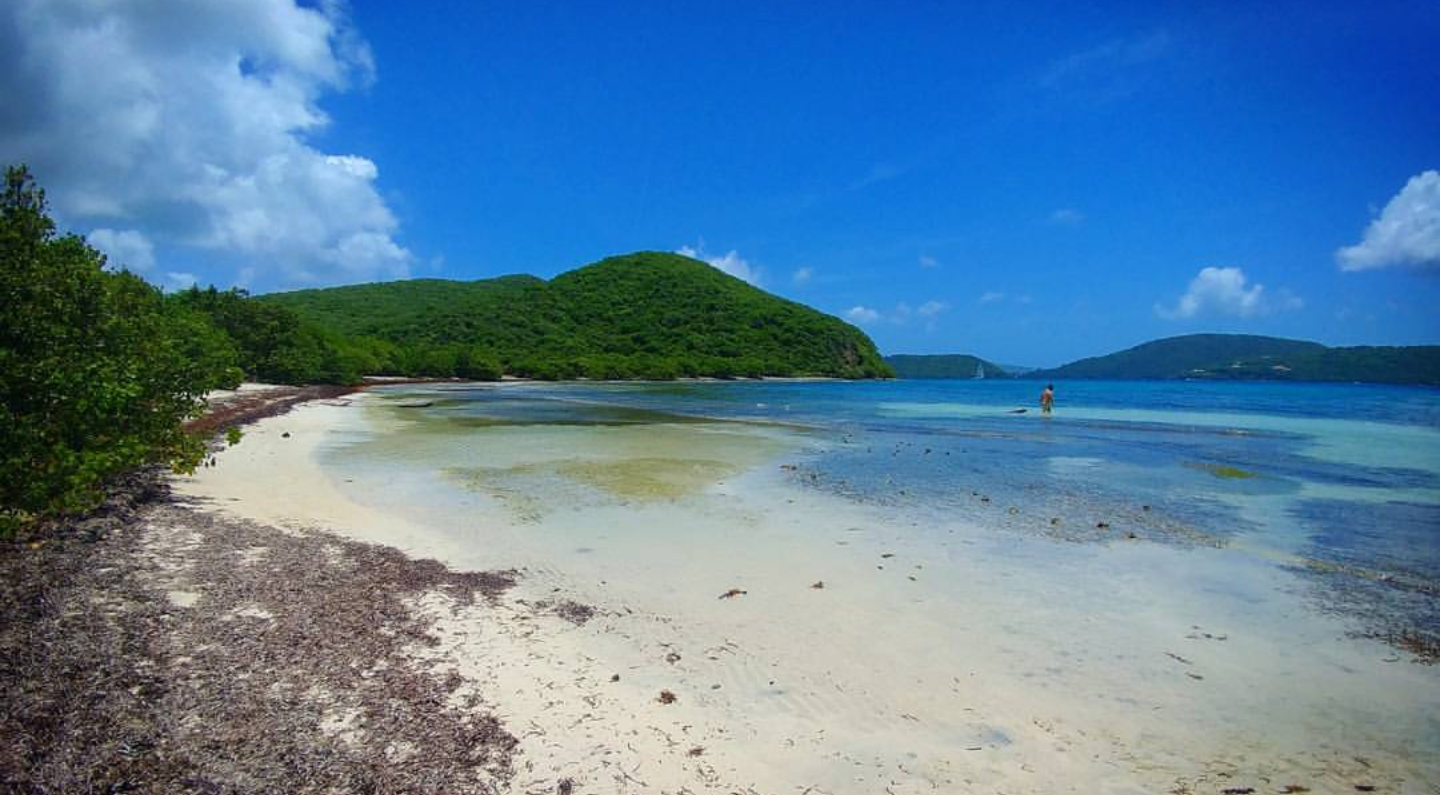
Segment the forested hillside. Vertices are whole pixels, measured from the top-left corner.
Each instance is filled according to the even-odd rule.
[[[975,378],[982,374],[986,378],[1004,378],[1012,375],[998,365],[971,355],[961,354],[918,355],[908,354],[898,354],[885,357],[885,361],[892,367],[899,378],[930,379],[966,379]]]
[[[866,334],[838,319],[769,294],[696,260],[669,253],[644,252],[607,259],[563,274],[548,282],[531,276],[512,276],[472,282],[420,280],[309,290],[263,296],[260,302],[287,309],[322,331],[344,337],[376,359],[369,371],[430,375],[459,374],[460,361],[487,363],[495,372],[535,378],[670,378],[686,376],[827,376],[851,378],[883,377],[891,374]]]

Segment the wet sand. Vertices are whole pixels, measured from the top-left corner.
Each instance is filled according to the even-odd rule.
[[[310,405],[252,427],[242,445],[220,454],[217,466],[176,482],[177,491],[214,512],[291,530],[313,528],[443,561],[457,570],[519,569],[518,583],[492,604],[461,604],[441,590],[418,594],[406,604],[429,620],[435,644],[418,643],[408,652],[412,663],[456,683],[451,702],[483,704],[518,741],[509,789],[551,792],[567,779],[574,792],[1128,792],[1315,791],[1431,792],[1437,781],[1440,694],[1435,667],[1413,664],[1382,644],[1353,638],[1276,582],[1273,566],[1231,549],[1186,550],[1151,544],[1083,545],[989,535],[964,517],[920,534],[876,509],[787,485],[781,469],[789,452],[782,444],[746,472],[695,466],[704,486],[646,495],[616,491],[613,470],[553,458],[584,439],[509,432],[487,463],[496,471],[528,467],[507,492],[448,483],[468,495],[464,504],[428,505],[397,480],[338,477],[320,461],[330,451],[410,421],[368,394],[351,405]],[[556,479],[607,490],[613,499],[570,504],[560,493],[526,493]],[[639,465],[641,474],[672,468],[667,455]],[[695,459],[714,463],[695,436]]]

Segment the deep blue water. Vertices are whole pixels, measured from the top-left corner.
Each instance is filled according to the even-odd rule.
[[[1403,609],[1407,631],[1440,632],[1440,389],[1344,384],[1089,381],[1058,383],[1054,416],[1038,416],[1038,381],[915,380],[884,382],[762,382],[535,384],[447,388],[437,409],[464,424],[638,424],[708,418],[795,425],[814,443],[791,471],[799,484],[911,514],[922,529],[927,518],[959,515],[1000,532],[1040,534],[1064,543],[1120,543],[1136,539],[1181,545],[1254,547],[1325,583],[1326,594],[1354,597],[1369,614]]]

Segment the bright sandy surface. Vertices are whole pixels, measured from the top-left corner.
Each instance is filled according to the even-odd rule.
[[[1377,643],[1354,640],[1275,580],[1274,566],[1235,550],[1181,550],[1153,544],[1083,545],[988,534],[962,519],[922,534],[880,511],[790,484],[776,474],[792,450],[784,440],[760,440],[763,462],[742,457],[748,473],[714,474],[714,483],[684,493],[555,507],[536,495],[478,489],[461,508],[428,510],[399,482],[336,477],[319,460],[340,446],[406,426],[404,413],[365,393],[260,422],[212,467],[177,481],[177,492],[225,512],[280,526],[320,527],[466,569],[519,568],[522,583],[497,606],[456,607],[437,595],[423,600],[442,642],[414,653],[439,671],[457,669],[521,743],[514,792],[553,792],[557,779],[572,778],[581,793],[1220,792],[1229,787],[1276,793],[1293,783],[1314,792],[1354,792],[1358,783],[1385,792],[1435,792],[1440,676]],[[592,465],[525,457],[561,439],[505,429],[494,436],[493,471],[525,471],[604,483]],[[666,463],[690,449],[701,458],[707,427],[659,429]],[[577,626],[548,608],[567,600],[595,606],[597,615]],[[607,450],[633,442],[616,430]]]

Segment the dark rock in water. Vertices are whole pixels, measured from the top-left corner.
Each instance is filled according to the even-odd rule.
[[[281,434],[281,438],[289,438],[292,436],[291,435],[288,431]]]
[[[421,408],[433,406],[433,401],[404,401],[395,403],[394,405],[399,408]]]
[[[1009,411],[1006,413],[1015,414],[1023,414],[1028,412],[1028,409],[1022,408],[1018,408]]]

